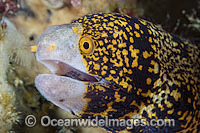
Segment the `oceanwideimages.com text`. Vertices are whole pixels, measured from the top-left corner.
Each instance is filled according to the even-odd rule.
[[[64,126],[69,127],[73,126],[78,127],[116,127],[125,127],[130,128],[138,126],[175,126],[175,120],[173,119],[151,119],[149,122],[144,119],[110,119],[107,117],[106,116],[103,120],[101,117],[101,119],[97,117],[93,119],[87,118],[89,119],[75,118],[71,118],[59,119],[51,118],[48,116],[42,116],[40,120],[40,124],[45,127],[52,126],[58,126],[62,127]],[[25,124],[29,127],[33,127],[36,123],[36,118],[32,115],[28,115],[25,119]]]

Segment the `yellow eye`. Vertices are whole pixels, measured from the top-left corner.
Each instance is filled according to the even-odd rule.
[[[79,46],[81,53],[89,55],[93,53],[95,46],[93,40],[88,37],[84,36],[80,38],[79,42]]]

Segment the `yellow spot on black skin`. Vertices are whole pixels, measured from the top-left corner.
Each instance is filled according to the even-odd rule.
[[[103,70],[101,73],[101,75],[105,75],[107,72]]]
[[[140,37],[140,34],[136,31],[134,31],[135,36],[138,38]]]
[[[142,66],[141,64],[138,68],[141,72],[142,70]]]
[[[151,43],[152,43],[152,38],[150,36],[148,41]]]
[[[145,59],[151,56],[151,54],[150,54],[146,51],[144,51],[143,54],[143,56]]]
[[[130,32],[130,30],[127,26],[126,28],[126,31],[129,32]]]
[[[139,20],[141,24],[146,25],[147,24],[146,21],[139,19],[141,20]]]
[[[151,78],[147,78],[146,81],[147,85],[150,85],[152,81]]]
[[[121,43],[117,46],[119,46],[119,48],[125,48],[127,46],[126,43]]]
[[[188,103],[191,103],[191,98],[188,98]]]
[[[116,45],[117,44],[116,40],[112,40],[113,45]]]
[[[115,97],[114,95],[115,99],[116,97],[115,102],[120,102],[120,101],[124,102],[126,99],[126,97],[120,98],[120,94],[119,96],[118,92],[115,92]]]
[[[115,38],[117,38],[119,34],[118,33],[114,33],[113,36]]]
[[[137,49],[132,50],[131,46],[129,50],[131,50],[132,51],[131,56],[134,57],[135,57],[135,58],[132,63],[132,68],[137,67],[138,66],[138,62],[137,59],[138,61],[138,56],[137,55],[139,52],[139,50]]]
[[[115,70],[111,70],[110,73],[112,74],[116,74],[116,71]]]
[[[100,35],[103,37],[108,37],[107,32],[106,34],[105,32]]]
[[[174,109],[173,109],[171,110],[170,110],[166,113],[171,114],[174,112]]]
[[[94,64],[94,68],[95,70],[99,70],[100,69],[100,65],[98,64]]]
[[[135,27],[138,31],[140,29],[139,25],[136,23],[135,22]]]
[[[183,112],[179,111],[177,113],[178,115],[182,115],[180,114]]]
[[[148,30],[148,31],[151,36],[152,32],[149,28]]]
[[[105,92],[106,91],[104,87],[98,86],[96,88],[101,91]]]
[[[130,42],[133,43],[134,43],[133,37],[130,37]]]

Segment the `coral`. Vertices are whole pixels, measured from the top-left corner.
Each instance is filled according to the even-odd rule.
[[[71,3],[71,5],[77,8],[81,8],[81,0],[42,0],[43,3],[50,8],[51,8],[55,9],[60,8],[66,5],[70,5],[68,4]]]
[[[8,84],[7,79],[6,73],[8,69],[9,65],[9,55],[8,57],[9,51],[9,41],[7,40],[11,39],[11,38],[6,35],[12,32],[16,33],[15,32],[12,28],[13,28],[11,23],[10,23],[5,19],[3,19],[4,23],[2,22],[0,23],[4,25],[6,24],[8,26],[1,26],[0,33],[1,31],[1,35],[3,35],[0,39],[0,119],[0,131],[3,132],[7,132],[10,130],[11,130],[13,124],[19,119],[18,114],[15,110],[15,106],[16,98],[14,90],[12,86]],[[12,37],[12,41],[16,39]]]
[[[5,30],[3,29],[6,29],[7,25],[5,22],[1,21],[0,24],[0,40],[4,38],[5,36]]]
[[[19,118],[18,114],[15,110],[15,105],[14,107],[15,101],[15,94],[12,87],[6,83],[1,83],[0,86],[0,116],[1,120],[0,118],[0,128],[1,132],[6,132],[10,131],[14,123],[15,124]]]
[[[64,1],[62,0],[42,0],[43,3],[50,8],[56,8],[54,9],[59,8],[60,8],[64,6]]]
[[[81,6],[81,0],[70,0],[72,5],[75,7],[80,8]]]
[[[186,25],[186,24],[184,25],[190,28],[194,28],[192,29],[196,30],[200,32],[200,18],[197,16],[199,16],[196,10],[193,9],[192,12],[192,14],[186,14],[184,10],[182,13],[184,14],[185,14],[185,15],[190,23],[191,24]],[[199,3],[199,10],[200,8],[200,1]]]
[[[8,13],[12,13],[18,9],[17,6],[17,1],[15,0],[0,0],[0,20],[2,16]]]

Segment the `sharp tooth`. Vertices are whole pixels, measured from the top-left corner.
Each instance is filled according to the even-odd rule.
[[[95,78],[95,76],[90,75],[81,71],[80,71],[77,69],[63,62],[56,60],[43,60],[43,64],[53,73],[51,74],[57,75],[69,77],[77,80],[88,82],[98,82],[98,79]]]

